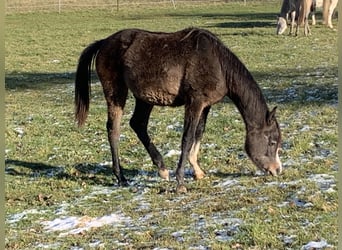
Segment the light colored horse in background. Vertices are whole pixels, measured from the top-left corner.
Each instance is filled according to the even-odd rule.
[[[336,7],[338,3],[338,0],[323,0],[323,24],[327,25],[329,28],[333,28],[332,21],[332,16]]]
[[[310,12],[313,13],[312,17],[314,26],[316,22],[314,14],[315,8],[315,0],[283,0],[281,11],[280,15],[278,16],[277,29],[277,35],[283,34],[287,27],[287,18],[289,14],[291,16],[291,20],[290,35],[292,34],[296,19],[297,23],[295,35],[298,35],[299,26],[304,25],[304,32],[305,36],[311,34],[310,28],[309,26],[308,19]]]

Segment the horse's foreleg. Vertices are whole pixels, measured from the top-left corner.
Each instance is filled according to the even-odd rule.
[[[130,126],[135,132],[149,154],[152,160],[153,164],[157,166],[159,170],[159,175],[164,179],[169,179],[169,173],[164,164],[163,159],[161,155],[151,140],[147,132],[148,121],[152,110],[153,106],[138,99],[136,99],[135,109],[132,117],[130,121]]]
[[[333,2],[332,0],[328,10],[327,21],[327,25],[329,28],[333,28],[332,22],[332,18],[333,14],[338,2],[337,0],[333,0]]]
[[[292,35],[295,23],[296,11],[292,11],[291,14],[291,23],[289,35]]]
[[[201,114],[203,109],[202,105],[193,104],[192,106],[186,106],[185,109],[184,124],[181,149],[181,154],[176,171],[176,178],[178,183],[176,191],[181,193],[187,191],[184,182],[184,168],[186,161],[189,157],[191,149],[192,148],[194,149],[192,155],[197,155],[198,149],[196,150],[197,147],[199,147],[199,144],[195,144],[196,132],[199,122]]]
[[[305,36],[307,36],[311,34],[310,26],[309,25],[308,18],[306,18],[304,25],[304,32]]]
[[[209,114],[210,106],[209,106],[204,109],[202,113],[196,130],[194,143],[191,148],[188,159],[194,170],[194,177],[196,180],[201,179],[205,176],[205,174],[200,167],[198,163],[198,154],[200,147],[200,141],[202,138],[205,128],[208,112]]]
[[[311,18],[312,16],[312,25],[316,25],[316,22],[315,13],[312,13]]]

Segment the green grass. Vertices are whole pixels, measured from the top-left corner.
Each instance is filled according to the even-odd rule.
[[[337,33],[320,25],[312,27],[313,36],[305,37],[301,34],[297,37],[275,35],[275,17],[280,8],[280,3],[252,3],[246,5],[233,3],[211,6],[189,6],[182,8],[137,8],[115,12],[110,10],[74,11],[58,13],[38,13],[10,14],[6,16],[6,180],[6,249],[41,249],[44,245],[51,249],[151,249],[155,248],[184,249],[206,247],[210,249],[298,249],[312,241],[327,240],[327,249],[337,249],[337,201],[336,182],[337,170]],[[144,148],[128,125],[134,102],[130,95],[123,118],[120,151],[122,161],[133,184],[128,188],[118,188],[110,170],[110,155],[105,127],[106,108],[100,84],[93,84],[90,114],[85,127],[79,130],[74,124],[73,89],[74,73],[80,52],[90,43],[124,28],[137,27],[152,30],[173,31],[194,25],[211,30],[243,61],[261,86],[270,107],[278,106],[277,118],[281,125],[283,137],[282,161],[284,165],[284,173],[276,178],[260,175],[245,154],[243,147],[245,132],[242,120],[234,105],[227,99],[214,106],[209,114],[206,132],[202,142],[199,162],[208,175],[204,180],[194,181],[188,175],[186,181],[188,193],[181,195],[174,193],[176,182],[173,174],[170,182],[160,180]],[[172,150],[179,150],[183,118],[183,108],[155,108],[152,113],[149,128],[151,136],[163,155]],[[111,214],[122,215],[126,220],[74,234],[59,235],[69,230],[49,232],[43,222],[73,216],[87,220]],[[174,171],[179,156],[165,158],[166,165]]]

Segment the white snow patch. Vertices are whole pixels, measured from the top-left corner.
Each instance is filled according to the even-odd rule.
[[[334,188],[336,187],[336,183],[335,179],[333,175],[325,174],[311,174],[308,179],[316,183],[323,192],[327,192],[331,193],[335,191],[336,193],[336,191]]]
[[[27,215],[32,214],[41,214],[46,212],[44,211],[39,211],[36,209],[28,209],[30,210],[23,211],[23,212],[11,215],[9,219],[8,218],[6,222],[10,224],[18,222],[27,217]]]
[[[24,129],[20,127],[16,127],[18,128],[14,128],[14,131],[19,135],[17,136],[21,138],[22,136],[23,138],[24,133]]]
[[[301,250],[320,249],[326,248],[329,247],[333,247],[327,243],[328,242],[324,240],[324,239],[320,241],[312,241],[308,243],[301,248]]]
[[[219,183],[219,184],[215,186],[217,187],[229,187],[234,186],[234,185],[239,183],[239,181],[234,179],[229,179],[225,181],[223,183]]]
[[[177,156],[181,154],[181,151],[177,150],[172,150],[174,149],[170,150],[166,155],[165,153],[164,157],[168,157]]]
[[[94,218],[87,216],[78,217],[74,216],[67,217],[61,218],[57,218],[51,221],[44,221],[40,223],[46,227],[43,228],[49,232],[62,231],[59,236],[63,236],[71,234],[78,234],[91,229],[101,227],[107,225],[115,224],[116,226],[125,224],[131,221],[131,219],[122,214],[111,214],[100,217]]]

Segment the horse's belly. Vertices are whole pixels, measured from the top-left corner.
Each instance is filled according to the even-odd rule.
[[[148,88],[138,93],[134,93],[135,97],[136,97],[146,102],[154,105],[167,106],[178,106],[183,104],[183,101],[178,94],[173,94],[168,92],[161,89],[148,89]]]
[[[159,72],[155,71],[147,72],[142,72],[139,74],[133,74],[133,72],[130,72],[129,77],[126,77],[126,83],[136,98],[138,98],[146,102],[150,103],[154,105],[171,106],[178,106],[184,104],[180,94],[182,75],[179,67],[172,67]]]

